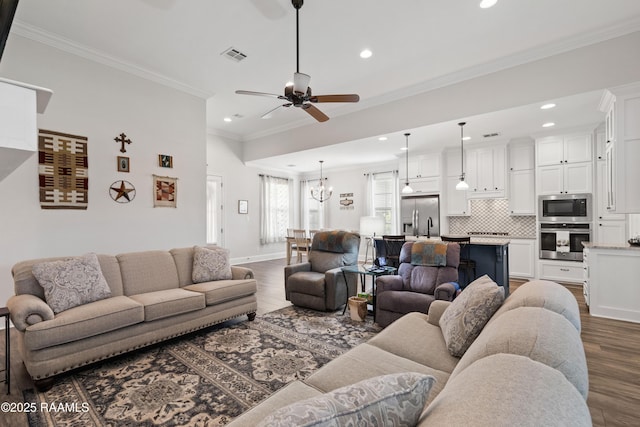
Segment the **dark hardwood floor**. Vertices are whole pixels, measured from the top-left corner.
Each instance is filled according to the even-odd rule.
[[[588,402],[594,426],[640,426],[640,324],[604,319],[590,316],[582,295],[582,290],[580,286],[566,285],[576,298],[580,306],[582,325],[582,338],[588,363],[590,387]],[[290,305],[284,296],[284,259],[243,264],[253,270],[258,283],[258,315]],[[16,335],[12,333],[11,366],[11,395],[0,394],[2,402],[22,402],[22,391],[34,387],[23,366],[17,348]],[[0,413],[0,426],[14,427],[27,425],[26,415],[21,414]],[[510,280],[511,291],[524,282],[517,280]],[[4,347],[0,353],[0,360],[4,360]]]

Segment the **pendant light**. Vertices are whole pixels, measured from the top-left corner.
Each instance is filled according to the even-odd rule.
[[[324,182],[322,171],[323,160],[320,160],[320,179],[318,187],[312,187],[310,191],[312,198],[320,202],[321,203],[330,198],[332,194],[332,187],[326,188]]]
[[[456,190],[462,190],[460,191],[468,190],[469,186],[465,181],[464,162],[464,142],[463,128],[466,122],[460,122],[459,124],[461,131],[461,169],[460,182],[456,186]]]
[[[405,194],[409,194],[413,193],[414,190],[410,187],[409,183],[408,174],[408,157],[409,153],[408,146],[408,138],[410,135],[410,133],[405,133],[404,135],[406,139],[406,170],[406,177],[405,186],[400,193]]]

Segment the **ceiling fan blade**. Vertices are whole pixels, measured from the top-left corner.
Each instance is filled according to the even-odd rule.
[[[313,117],[319,122],[324,122],[330,119],[329,118],[329,117],[313,105],[308,103],[302,105],[302,109],[304,110]]]
[[[268,119],[272,117],[273,113],[277,110],[282,107],[289,107],[293,105],[292,103],[287,103],[278,106],[270,110],[262,116],[260,117],[263,119]]]
[[[237,94],[246,95],[263,96],[276,98],[280,99],[287,100],[286,98],[281,95],[274,94],[268,93],[258,92],[242,90],[236,90],[235,93]]]
[[[359,95],[355,94],[338,94],[336,95],[315,95],[309,98],[310,102],[318,103],[335,102],[354,102],[354,103],[359,101]]]

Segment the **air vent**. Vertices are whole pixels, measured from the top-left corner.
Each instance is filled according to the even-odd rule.
[[[234,48],[231,47],[220,54],[227,58],[236,62],[239,62],[243,60],[247,57],[247,55]]]
[[[484,134],[483,137],[486,138],[490,138],[494,137],[499,136],[499,133],[495,132],[496,133],[492,133]]]

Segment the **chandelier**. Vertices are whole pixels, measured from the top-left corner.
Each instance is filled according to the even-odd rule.
[[[319,183],[317,187],[311,187],[311,190],[310,190],[312,198],[322,203],[330,198],[332,194],[332,187],[326,188],[325,185],[322,173],[323,160],[320,160],[320,178]]]

